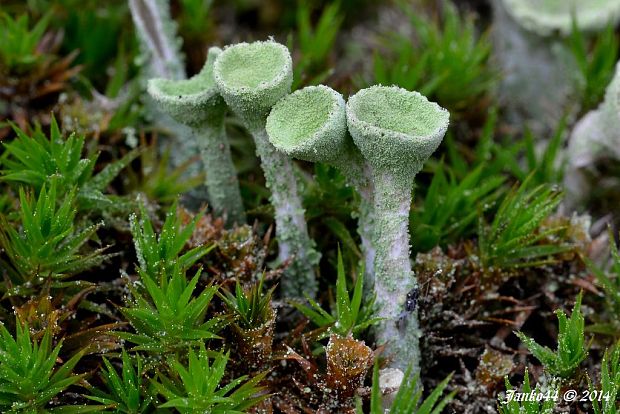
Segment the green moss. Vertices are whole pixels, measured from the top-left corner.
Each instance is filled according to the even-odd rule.
[[[283,50],[281,46],[274,42],[255,42],[257,43],[246,44],[242,47],[231,47],[227,54],[221,58],[220,68],[222,75],[222,79],[230,88],[257,88],[270,85],[276,82],[285,75],[287,63],[287,57],[288,51]]]

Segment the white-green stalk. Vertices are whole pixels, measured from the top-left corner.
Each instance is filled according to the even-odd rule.
[[[378,341],[386,344],[388,352],[393,359],[392,367],[405,371],[411,363],[418,372],[420,362],[419,339],[421,335],[418,322],[416,305],[418,284],[412,269],[410,258],[409,215],[412,198],[411,193],[415,176],[422,168],[424,163],[441,143],[449,124],[449,112],[416,92],[411,92],[398,87],[374,86],[360,91],[349,99],[346,110],[348,127],[354,142],[370,165],[374,190],[375,230],[373,234],[376,249],[374,290],[376,297],[378,316],[384,318],[375,331]]]
[[[496,58],[503,71],[503,78],[500,90],[500,98],[507,110],[508,119],[514,124],[520,127],[525,123],[536,135],[545,135],[556,126],[564,114],[572,115],[579,109],[576,103],[577,68],[576,63],[564,39],[571,33],[573,17],[579,29],[584,32],[597,32],[602,30],[610,23],[615,24],[620,18],[620,1],[613,0],[493,0],[494,22],[492,31],[494,40]]]
[[[226,104],[218,92],[213,79],[213,62],[222,50],[218,48],[210,48],[207,60],[201,72],[188,80],[151,79],[148,84],[148,91],[160,109],[178,122],[191,128],[194,139],[201,150],[210,205],[216,214],[225,217],[228,225],[245,223],[245,214],[240,193],[236,171],[231,156],[229,143],[226,135],[224,120],[226,112]]]
[[[182,40],[177,33],[177,24],[171,16],[169,0],[128,0],[130,10],[140,48],[140,53],[137,59],[140,69],[140,82],[145,89],[150,78],[161,78],[175,80],[183,80],[187,78],[183,53],[181,52]],[[144,97],[147,117],[154,125],[170,134],[172,142],[171,161],[174,166],[181,166],[194,156],[198,150],[193,139],[191,130],[184,125],[174,121],[169,115],[158,110],[155,103],[145,93]],[[188,177],[199,173],[200,169],[199,163],[192,163],[183,174]],[[191,195],[197,205],[207,201],[193,191]],[[163,147],[168,146],[162,141]]]
[[[299,196],[295,170],[292,160],[273,146],[269,141],[265,127],[267,117],[274,104],[289,93],[292,82],[292,60],[287,47],[273,41],[241,43],[226,48],[217,58],[214,65],[214,78],[218,89],[228,105],[242,121],[254,139],[264,173],[267,187],[271,190],[271,202],[275,210],[276,232],[279,245],[279,258],[282,262],[291,260],[282,281],[282,287],[284,296],[302,298],[306,295],[314,297],[318,289],[314,269],[320,258],[319,253],[315,251],[313,242],[309,237],[300,196]]]
[[[366,288],[372,288],[374,271],[374,248],[372,242],[373,214],[373,192],[370,177],[370,171],[359,150],[354,144],[347,130],[345,102],[341,94],[326,86],[320,85],[306,87],[282,98],[272,109],[267,119],[266,129],[270,142],[279,150],[294,158],[311,162],[322,162],[336,167],[344,174],[350,184],[355,187],[361,198],[358,231],[360,235],[365,262]]]
[[[596,180],[600,180],[594,167],[601,159],[611,159],[620,160],[620,63],[616,67],[615,76],[606,90],[605,99],[597,109],[589,112],[576,124],[570,136],[567,154],[567,169],[565,173],[564,184],[566,191],[565,204],[570,209],[576,209],[581,206],[591,193],[596,184],[592,182],[592,176]]]
[[[181,50],[181,40],[177,35],[177,28],[176,24],[170,15],[170,8],[168,0],[129,0],[130,11],[140,43],[142,63],[147,66],[150,77],[158,77],[177,80],[186,79],[185,64]]]

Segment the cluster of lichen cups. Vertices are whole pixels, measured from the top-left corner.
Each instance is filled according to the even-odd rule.
[[[337,167],[360,193],[362,202],[359,227],[367,263],[372,257],[372,271],[367,273],[367,285],[373,286],[379,316],[383,319],[376,331],[378,342],[386,343],[395,367],[402,369],[419,361],[419,331],[416,311],[410,293],[415,291],[417,283],[411,268],[408,226],[413,181],[423,164],[439,145],[447,129],[449,113],[419,94],[396,87],[375,86],[359,91],[346,104],[342,96],[331,88],[322,85],[303,88],[285,97],[274,106],[267,120],[267,132],[272,143],[277,149],[293,157],[308,161],[327,163]]]
[[[292,79],[292,61],[287,48],[273,41],[229,45],[222,53],[212,50],[213,63],[210,58],[197,80],[180,81],[166,93],[163,80],[150,81],[149,91],[164,110],[180,121],[191,126],[204,136],[203,141],[215,141],[214,135],[204,131],[214,129],[213,117],[203,113],[210,110],[224,112],[222,102],[212,103],[201,97],[211,90],[215,100],[221,96],[226,104],[243,123],[254,138],[275,211],[276,229],[282,261],[294,255],[290,271],[282,281],[284,295],[295,297],[315,295],[317,287],[312,270],[319,258],[308,235],[291,158],[330,164],[339,169],[360,195],[361,200],[358,227],[365,259],[367,287],[375,293],[378,316],[383,318],[376,330],[377,341],[386,344],[393,366],[404,370],[412,364],[416,370],[419,364],[419,328],[413,295],[418,286],[411,267],[408,227],[412,185],[416,174],[439,145],[448,127],[449,112],[419,94],[396,87],[375,86],[359,91],[346,102],[340,93],[324,85],[306,87],[289,95]],[[211,181],[207,177],[208,194],[224,194],[220,211],[212,198],[213,208],[241,221],[242,214],[231,216],[228,208],[237,195],[225,194],[216,188],[224,182],[220,179]],[[208,177],[213,174],[209,154],[204,154]],[[231,166],[229,150],[217,160]],[[219,130],[223,115],[217,116]],[[226,138],[222,132],[218,146]],[[214,150],[204,144],[205,152]]]

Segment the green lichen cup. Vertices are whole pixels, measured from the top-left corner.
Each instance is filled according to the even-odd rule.
[[[413,92],[394,86],[388,87],[379,85],[360,90],[348,100],[346,111],[348,127],[355,143],[366,159],[375,169],[384,170],[388,169],[414,175],[421,169],[423,164],[437,148],[441,142],[449,125],[449,112],[417,92]]]
[[[147,90],[162,110],[168,114],[177,122],[192,127],[200,127],[212,119],[225,116],[225,104],[216,87],[213,76],[213,64],[217,56],[221,53],[221,49],[213,47],[209,49],[207,61],[200,73],[186,80],[173,80],[158,78],[149,80]]]
[[[250,127],[263,122],[274,104],[289,92],[293,80],[291,55],[285,46],[271,40],[248,43],[240,43],[227,47],[215,61],[213,73],[215,82],[220,92],[230,107],[241,116]]]
[[[592,32],[603,30],[609,24],[616,24],[620,18],[620,2],[616,0],[502,0],[509,14],[524,28],[541,36],[545,36],[557,33],[564,35],[570,34],[572,30],[573,17],[581,31]]]
[[[291,156],[305,161],[330,163],[340,157],[345,146],[347,137],[345,102],[341,94],[327,86],[319,85],[304,88],[284,97],[273,107],[267,119],[266,128],[270,141],[277,149]]]
[[[230,148],[225,130],[224,121],[227,106],[216,88],[213,76],[213,63],[221,52],[220,48],[210,48],[207,60],[201,72],[192,78],[184,80],[151,79],[148,85],[148,91],[160,108],[178,122],[190,127],[195,141],[200,149],[203,160],[203,167],[206,174],[206,183],[210,204],[216,214],[224,216],[228,225],[236,223],[241,224],[245,222],[245,215],[235,168],[231,157]]]

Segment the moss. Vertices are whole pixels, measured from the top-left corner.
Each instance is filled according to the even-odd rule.
[[[585,31],[598,31],[603,29],[609,24],[615,24],[620,18],[620,2],[612,0],[502,0],[509,13],[518,23],[528,30],[544,36],[559,32],[564,35],[568,35],[571,31],[573,13],[580,28]]]

